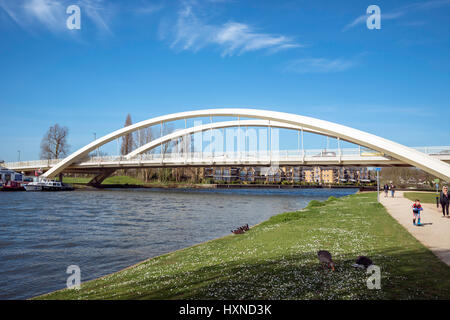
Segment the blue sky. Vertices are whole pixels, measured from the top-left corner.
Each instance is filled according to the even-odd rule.
[[[217,0],[155,1],[133,0],[125,1],[77,0],[0,0],[0,105],[3,122],[0,128],[0,160],[16,161],[20,150],[22,160],[38,159],[40,141],[47,128],[56,123],[70,127],[69,142],[73,151],[91,141],[95,132],[98,138],[124,125],[126,114],[130,113],[134,122],[169,113],[196,109],[230,107],[245,107],[274,110],[311,116],[358,128],[410,146],[435,145],[449,145],[450,97],[450,27],[450,0],[408,1],[260,1]],[[366,7],[376,3],[381,9],[381,30],[369,30],[366,26]],[[66,26],[66,7],[73,4],[79,5],[81,12],[81,30],[68,30]],[[323,140],[311,140],[317,148],[323,147]]]

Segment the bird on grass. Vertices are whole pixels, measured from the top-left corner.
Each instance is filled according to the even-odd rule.
[[[240,227],[234,230],[231,230],[232,233],[237,234],[242,234],[244,233],[250,229],[248,225],[248,224],[245,225]]]
[[[233,234],[242,234],[246,232],[243,230],[244,229],[239,228],[231,231]]]
[[[357,259],[355,264],[353,265],[354,267],[365,268],[367,269],[369,266],[373,264],[373,263],[371,259],[365,256],[359,256]]]
[[[325,250],[321,250],[317,252],[317,255],[319,260],[322,264],[323,267],[325,265],[330,268],[334,271],[335,269],[335,265],[333,261],[332,262],[332,257],[331,253]]]

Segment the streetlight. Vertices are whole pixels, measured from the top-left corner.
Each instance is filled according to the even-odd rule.
[[[18,160],[20,163],[20,152],[22,151],[18,150],[17,153],[18,151]]]
[[[377,167],[376,169],[375,167],[375,171],[377,172],[377,201],[380,202],[380,174],[381,168]]]
[[[96,151],[97,153],[97,157],[99,157],[99,151],[98,147]],[[94,131],[93,135],[94,133],[94,142],[96,139],[96,134]]]

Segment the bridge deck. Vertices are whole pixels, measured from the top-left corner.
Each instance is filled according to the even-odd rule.
[[[94,157],[90,158],[85,161],[74,164],[67,168],[67,171],[75,170],[79,171],[106,168],[137,168],[146,167],[150,168],[169,167],[212,166],[268,166],[272,165],[287,166],[408,166],[408,164],[385,155],[375,152],[362,152],[358,149],[343,149],[339,150],[310,150],[303,153],[296,151],[286,151],[269,154],[269,152],[255,153],[250,152],[213,154],[207,152],[199,153],[200,152],[182,154],[178,153],[158,154],[150,154],[142,155],[130,160],[123,156],[116,156]],[[52,160],[42,160],[5,163],[5,166],[10,169],[19,171],[48,170],[61,161],[61,159],[54,159]],[[432,154],[430,155],[444,161],[450,162],[450,154]]]

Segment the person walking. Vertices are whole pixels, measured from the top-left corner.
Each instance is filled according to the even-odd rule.
[[[443,189],[440,194],[440,202],[442,209],[443,217],[449,217],[449,211],[450,197],[447,186],[444,186]]]
[[[384,188],[383,186],[385,197],[385,198],[388,197],[389,186],[386,182],[384,186]]]
[[[391,194],[392,198],[394,198],[395,190],[396,187],[395,186],[392,182],[391,184],[390,189],[391,190]]]

